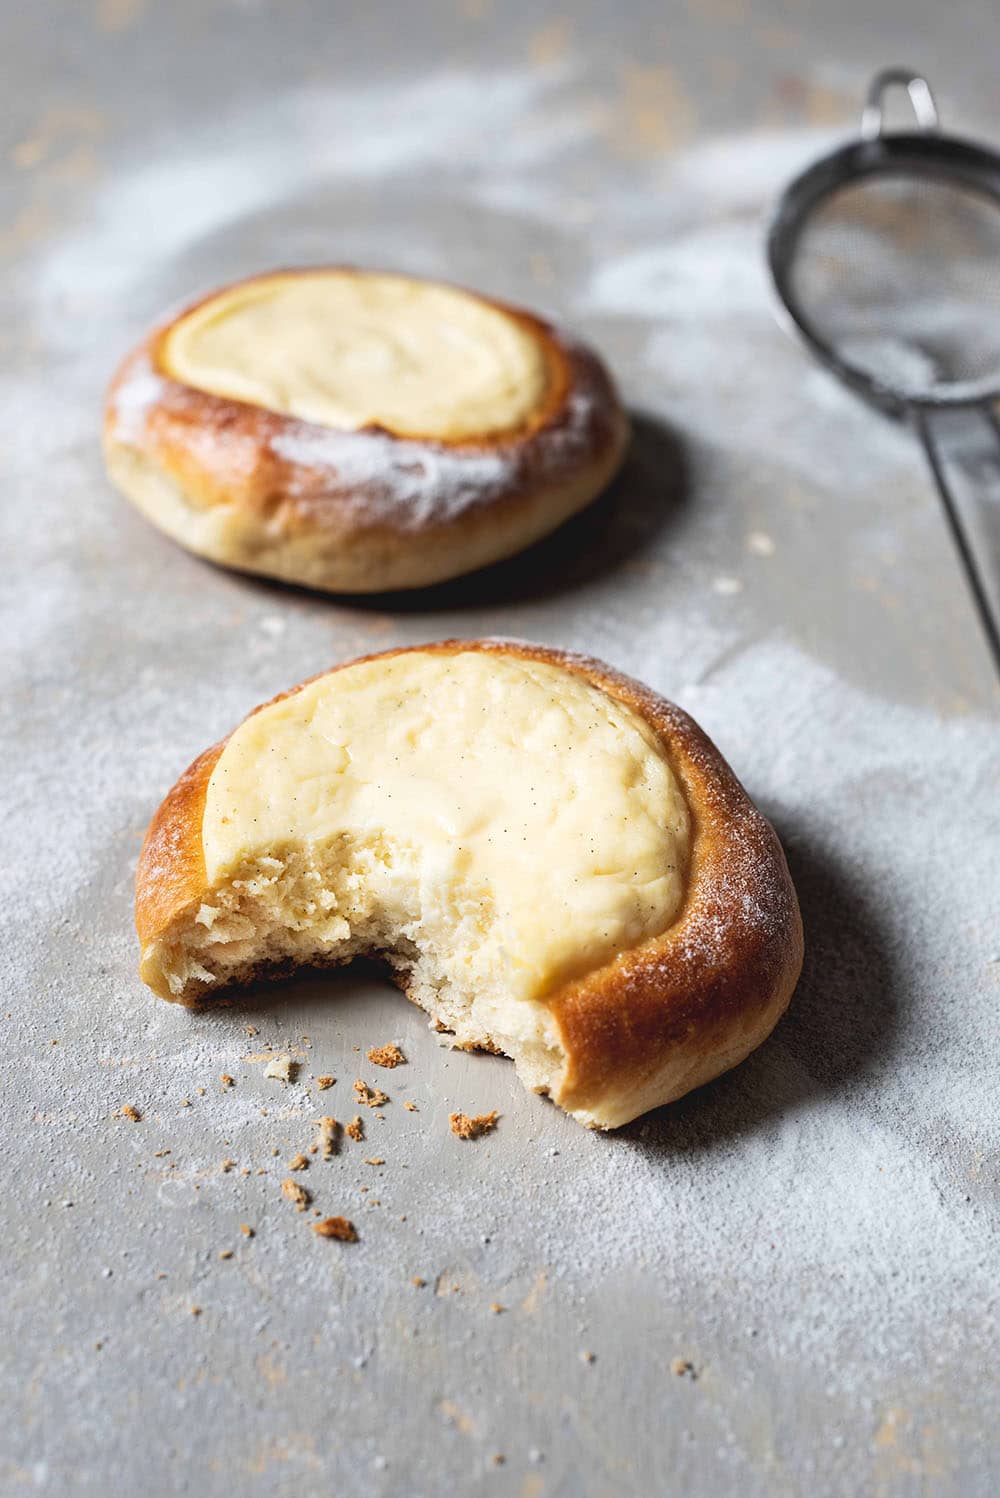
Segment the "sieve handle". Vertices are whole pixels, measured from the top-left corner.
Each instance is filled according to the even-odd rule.
[[[1000,625],[963,523],[959,507],[948,478],[946,461],[934,433],[932,417],[927,409],[913,407],[913,417],[938,489],[947,523],[960,561],[964,570],[998,676],[1000,676]],[[980,408],[996,439],[1000,442],[1000,436],[992,406],[985,402]]]
[[[876,141],[884,132],[883,99],[889,88],[898,86],[906,88],[919,130],[926,133],[936,132],[939,126],[939,116],[929,83],[923,76],[905,68],[889,67],[878,73],[870,85],[861,121],[861,134],[863,139]]]

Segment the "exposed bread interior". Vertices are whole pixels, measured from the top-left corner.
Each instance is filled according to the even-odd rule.
[[[383,958],[398,982],[458,1044],[512,1055],[522,1079],[591,1127],[613,1128],[691,1090],[738,1063],[766,1038],[788,1003],[803,961],[801,919],[780,844],[715,747],[683,711],[595,661],[516,641],[453,641],[383,654],[334,669],[252,713],[227,740],[204,753],[174,785],[152,820],[138,867],[136,913],[143,979],[162,997],[193,1003],[298,966],[340,964],[361,953]]]

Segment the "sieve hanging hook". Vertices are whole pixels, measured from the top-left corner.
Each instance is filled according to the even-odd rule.
[[[862,138],[868,140],[878,139],[884,132],[883,98],[890,88],[897,85],[906,88],[918,127],[923,132],[936,132],[939,128],[939,116],[930,85],[923,76],[904,68],[890,67],[877,74],[870,85],[862,117],[860,131]]]
[[[996,671],[1000,677],[1000,578],[989,587],[957,499],[952,475],[962,464],[947,452],[936,428],[939,413],[965,411],[978,417],[992,444],[991,470],[1000,475],[1000,427],[995,410],[1000,399],[1000,155],[989,149],[942,133],[933,93],[923,75],[893,66],[877,73],[868,91],[858,138],[811,166],[790,184],[778,203],[768,231],[767,258],[786,322],[817,358],[859,394],[889,413],[907,419],[921,441]],[[902,132],[885,128],[884,100],[895,86],[906,89],[917,129]]]

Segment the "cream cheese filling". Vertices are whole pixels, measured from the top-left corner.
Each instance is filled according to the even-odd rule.
[[[540,342],[504,312],[468,293],[447,286],[392,275],[336,270],[272,275],[245,282],[208,300],[171,327],[160,350],[163,371],[191,387],[341,430],[355,430],[375,424],[399,435],[458,441],[499,434],[519,427],[544,402],[548,381],[547,364]]]
[[[684,796],[652,730],[636,713],[575,674],[549,664],[471,650],[451,655],[418,651],[355,665],[325,676],[250,717],[229,739],[209,780],[203,818],[203,845],[208,883],[218,889],[269,857],[303,856],[317,871],[337,865],[339,911],[323,908],[324,929],[347,935],[374,918],[412,941],[454,951],[455,982],[500,985],[513,998],[536,999],[670,926],[683,900],[691,824]]]

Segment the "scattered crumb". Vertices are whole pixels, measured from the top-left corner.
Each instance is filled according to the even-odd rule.
[[[313,1224],[313,1231],[321,1237],[336,1239],[346,1242],[358,1242],[358,1234],[352,1222],[344,1217],[340,1216],[331,1216]]]
[[[505,1462],[506,1459],[504,1453],[497,1452],[492,1455],[492,1461],[495,1466],[502,1466]]]
[[[670,1365],[670,1370],[672,1374],[678,1377],[686,1377],[693,1381],[697,1379],[697,1372],[693,1364],[689,1360],[678,1357],[673,1359]]]
[[[248,1238],[253,1238],[255,1234],[253,1228],[249,1225],[245,1223],[240,1223],[240,1230],[243,1235]]]
[[[202,1309],[199,1305],[194,1305],[190,1307],[190,1314],[196,1317],[202,1315]]]
[[[403,1106],[407,1111],[414,1112],[419,1111],[416,1105],[411,1101],[405,1101]]]
[[[236,1162],[231,1159],[226,1159],[221,1162],[220,1169],[222,1173],[228,1173],[235,1167]]]
[[[185,1097],[181,1099],[180,1106],[185,1107],[192,1107],[191,1100]]]
[[[324,1159],[329,1159],[338,1151],[340,1126],[336,1118],[325,1116],[318,1120],[319,1137],[317,1143]]]
[[[318,1090],[326,1090],[334,1084],[336,1079],[331,1075],[325,1075],[314,1078],[315,1084]]]
[[[252,1024],[244,1027],[244,1033],[249,1037],[255,1036],[258,1032],[258,1028]]]
[[[373,1166],[380,1166],[386,1163],[383,1157],[370,1157],[365,1159],[364,1163]]]
[[[463,1140],[469,1140],[477,1138],[491,1131],[495,1128],[499,1113],[495,1110],[489,1113],[471,1117],[461,1112],[449,1114],[449,1122],[451,1130],[457,1137]]]
[[[298,1070],[298,1062],[287,1055],[282,1055],[271,1060],[264,1070],[264,1077],[281,1080],[286,1083],[295,1081]]]
[[[219,1251],[218,1256],[219,1260],[230,1260],[233,1256],[233,1249],[226,1249]]]
[[[499,1314],[505,1311],[506,1307],[497,1301],[493,1301],[490,1306],[490,1311],[494,1314]]]
[[[350,1138],[356,1142],[361,1142],[364,1137],[364,1127],[362,1117],[356,1116],[349,1124],[345,1126],[345,1132]]]
[[[382,1046],[370,1049],[367,1053],[367,1058],[372,1064],[389,1069],[393,1069],[398,1066],[405,1063],[406,1059],[400,1048],[394,1042]]]
[[[288,1178],[282,1182],[282,1191],[284,1196],[295,1205],[296,1209],[302,1211],[308,1206],[312,1199],[311,1194],[299,1183],[290,1178]]]
[[[206,1090],[203,1086],[196,1089],[197,1095],[202,1096],[206,1096]]]
[[[379,1107],[389,1101],[388,1095],[376,1088],[371,1088],[363,1081],[359,1079],[353,1083],[357,1100],[360,1104],[370,1107]]]
[[[596,1361],[596,1354],[588,1350],[582,1350],[580,1356],[582,1361],[586,1363],[591,1364]]]
[[[220,1078],[223,1089],[233,1088],[235,1084],[235,1079],[230,1075],[226,1073],[222,1073]]]
[[[419,1276],[412,1276],[411,1283],[418,1288],[424,1288],[428,1282],[425,1279]]]
[[[135,1122],[141,1121],[142,1115],[138,1109],[132,1104],[124,1104],[119,1111],[119,1116]]]
[[[167,1148],[154,1152],[154,1158],[163,1158],[171,1153],[171,1149]]]
[[[288,1163],[287,1168],[291,1171],[300,1171],[308,1168],[310,1162],[307,1156],[301,1153],[297,1153]]]

